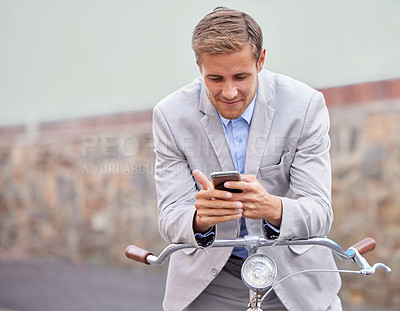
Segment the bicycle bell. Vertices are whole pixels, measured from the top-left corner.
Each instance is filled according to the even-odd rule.
[[[266,289],[272,285],[276,278],[277,274],[277,267],[274,261],[269,257],[263,254],[258,253],[248,257],[245,261],[242,266],[241,272],[241,276],[243,281],[248,288],[254,290],[262,290]]]

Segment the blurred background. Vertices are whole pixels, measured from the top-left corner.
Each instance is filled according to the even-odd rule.
[[[380,271],[372,277],[344,276],[340,295],[347,310],[398,310],[400,303],[400,134],[400,0],[358,0],[348,1],[294,0],[198,1],[176,0],[165,1],[91,0],[0,0],[0,307],[16,310],[138,310],[141,302],[160,310],[166,267],[143,267],[124,258],[123,251],[128,244],[136,244],[157,253],[165,246],[157,231],[156,201],[153,178],[154,160],[151,121],[152,107],[165,96],[195,79],[198,73],[190,43],[193,28],[203,16],[219,5],[246,11],[257,20],[263,29],[267,57],[265,68],[291,76],[323,91],[331,117],[334,223],[330,236],[345,248],[366,236],[371,236],[377,240],[377,249],[366,257],[371,262],[385,262],[394,270],[390,276]],[[337,262],[341,268],[351,268],[347,263]],[[86,285],[85,291],[80,290],[78,283]]]

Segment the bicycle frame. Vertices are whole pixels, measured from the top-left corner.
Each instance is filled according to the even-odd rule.
[[[261,289],[254,288],[245,283],[250,288],[250,301],[248,311],[262,311],[261,304],[266,297],[274,288],[287,279],[300,273],[317,272],[326,272],[355,273],[365,275],[371,275],[375,273],[378,268],[389,274],[392,270],[383,263],[376,263],[372,267],[362,255],[369,251],[371,251],[375,248],[376,244],[375,240],[371,238],[366,238],[350,247],[345,251],[334,241],[325,237],[316,237],[307,239],[280,241],[270,240],[251,235],[244,236],[246,237],[230,240],[215,240],[210,247],[244,247],[248,250],[249,256],[243,264],[243,267],[249,259],[256,253],[260,247],[273,247],[296,245],[317,245],[327,247],[332,250],[335,255],[342,260],[351,260],[356,263],[362,269],[358,270],[336,270],[314,269],[299,271],[287,276],[271,286],[268,285],[268,291],[261,298],[261,291],[265,289]],[[151,265],[161,265],[175,252],[182,249],[193,248],[199,247],[189,244],[170,244],[157,256],[153,255],[152,253],[133,245],[128,246],[125,251],[127,257],[136,261]],[[243,268],[242,270],[242,280],[243,278]]]

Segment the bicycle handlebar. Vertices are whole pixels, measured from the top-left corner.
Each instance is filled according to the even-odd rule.
[[[318,245],[328,247],[342,260],[351,259],[357,256],[357,252],[360,255],[373,250],[377,244],[373,238],[366,238],[356,243],[345,252],[337,243],[332,240],[325,237],[317,237],[304,240],[291,240],[278,242],[254,236],[246,236],[246,237],[230,240],[215,240],[213,244],[209,247],[246,247],[251,246],[252,243],[257,245],[257,247],[274,246],[305,245]],[[133,245],[128,246],[125,251],[126,256],[129,258],[142,263],[154,265],[161,265],[175,252],[181,249],[192,248],[198,248],[200,247],[189,244],[170,244],[161,252],[159,256],[155,256],[150,252],[148,251]]]

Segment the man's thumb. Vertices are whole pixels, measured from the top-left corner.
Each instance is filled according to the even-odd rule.
[[[202,189],[207,190],[212,188],[212,184],[211,183],[207,178],[202,172],[198,170],[194,170],[193,173],[194,176],[197,181],[201,184],[202,188]]]

